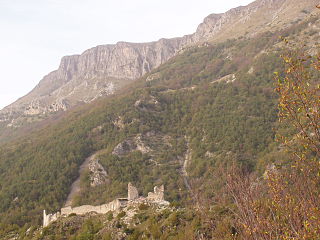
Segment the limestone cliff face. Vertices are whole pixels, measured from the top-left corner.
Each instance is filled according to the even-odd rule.
[[[0,112],[0,121],[10,121],[9,125],[14,126],[17,117],[35,115],[40,115],[61,110],[66,110],[70,107],[83,102],[87,103],[92,101],[99,97],[112,94],[118,89],[127,83],[142,76],[166,61],[177,53],[181,45],[181,39],[162,39],[156,42],[144,43],[132,43],[120,42],[114,45],[104,45],[95,47],[86,51],[80,55],[67,56],[62,58],[59,68],[45,76],[33,90],[28,94],[7,107]]]
[[[51,112],[64,111],[77,104],[90,102],[99,97],[112,94],[123,86],[131,81],[140,77],[157,67],[187,47],[201,44],[205,42],[214,42],[241,36],[249,37],[262,31],[273,30],[289,25],[293,21],[304,16],[302,10],[312,11],[318,0],[258,0],[246,6],[232,9],[222,14],[211,14],[199,25],[195,33],[180,38],[168,39],[161,39],[155,42],[145,43],[135,43],[119,42],[113,45],[102,45],[87,50],[80,55],[67,56],[62,58],[59,68],[45,76],[31,92],[7,107],[0,111],[0,123],[4,121],[7,127],[18,126],[25,119],[31,116],[42,116]]]
[[[226,39],[236,38],[241,36],[244,37],[250,37],[259,33],[269,31],[273,31],[290,26],[294,21],[303,20],[306,16],[306,12],[309,12],[309,15],[317,11],[315,7],[319,2],[318,0],[258,0],[244,7],[242,6],[232,9],[222,14],[212,14],[205,18],[203,22],[198,27],[196,32],[192,36],[192,42],[197,42],[202,40],[200,39],[209,39],[212,41],[222,41]]]

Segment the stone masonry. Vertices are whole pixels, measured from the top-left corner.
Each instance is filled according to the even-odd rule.
[[[162,185],[159,187],[155,186],[154,188],[154,192],[149,192],[148,195],[147,199],[151,201],[164,201],[164,185]]]
[[[129,182],[128,185],[128,199],[129,201],[137,199],[139,196],[137,188],[135,187]]]
[[[61,217],[66,217],[71,214],[83,215],[87,213],[94,212],[100,214],[105,214],[110,211],[115,211],[125,207],[130,203],[151,203],[167,205],[170,203],[164,200],[164,187],[163,185],[159,187],[155,186],[154,188],[154,192],[149,192],[147,198],[139,196],[137,188],[130,183],[128,183],[128,194],[127,198],[118,198],[108,203],[101,205],[97,206],[85,205],[72,208],[71,206],[65,207],[66,208],[61,208],[60,212],[52,214],[47,215],[45,209],[43,212],[43,227],[47,227],[51,223],[57,220]]]

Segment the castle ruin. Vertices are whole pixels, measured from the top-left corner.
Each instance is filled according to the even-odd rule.
[[[164,185],[162,185],[159,187],[155,186],[154,188],[154,192],[149,192],[147,198],[148,199],[151,201],[163,201],[164,199]]]
[[[129,182],[128,185],[128,199],[129,201],[137,199],[139,196],[137,188],[135,187]]]
[[[47,226],[51,223],[57,220],[61,217],[66,217],[71,214],[83,215],[87,213],[94,212],[100,214],[105,214],[111,211],[115,211],[125,207],[132,203],[151,203],[163,205],[167,205],[170,203],[164,200],[164,187],[162,184],[160,187],[154,186],[154,192],[149,192],[147,197],[139,196],[137,188],[130,183],[128,183],[128,194],[127,198],[118,198],[108,203],[101,205],[97,206],[85,205],[72,208],[71,206],[65,207],[66,208],[61,208],[60,212],[52,214],[46,214],[45,209],[43,212],[43,227]]]

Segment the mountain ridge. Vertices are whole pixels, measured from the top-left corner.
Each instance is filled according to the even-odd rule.
[[[111,95],[127,84],[149,72],[160,65],[189,47],[218,42],[222,40],[236,38],[244,35],[249,38],[260,32],[266,28],[272,30],[289,25],[303,14],[300,10],[304,8],[309,9],[316,4],[316,0],[305,1],[289,0],[257,0],[246,6],[241,6],[219,14],[209,14],[197,28],[195,33],[181,37],[160,40],[146,43],[130,43],[121,41],[115,44],[100,45],[89,49],[80,54],[66,56],[62,58],[58,69],[46,75],[32,91],[0,111],[0,123],[6,127],[18,127],[27,122],[39,121],[51,113],[66,110],[76,105],[93,101],[99,97]]]

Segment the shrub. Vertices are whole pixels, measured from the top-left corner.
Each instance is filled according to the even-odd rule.
[[[122,211],[117,215],[117,219],[119,219],[123,218],[126,214],[124,211]]]

